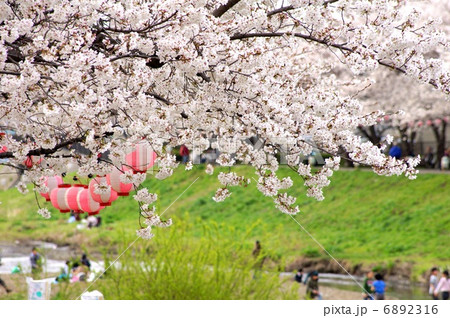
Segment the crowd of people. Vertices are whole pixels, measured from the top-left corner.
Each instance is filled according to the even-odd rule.
[[[67,260],[59,275],[56,277],[55,282],[67,281],[74,282],[82,281],[86,281],[91,270],[91,263],[88,258],[86,253],[82,253],[81,259],[71,261]],[[31,253],[29,257],[30,261],[31,271],[32,274],[37,274],[42,272],[42,268],[43,264],[42,257],[38,252],[36,248],[33,248]]]
[[[81,259],[72,260],[72,261],[67,260],[59,275],[55,278],[55,283],[66,281],[73,283],[73,282],[84,281],[88,280],[89,276],[91,272],[91,263],[88,258],[86,253],[82,253]],[[29,257],[32,276],[41,273],[43,269],[43,261],[42,256],[38,253],[37,248],[33,248],[31,252]],[[12,291],[0,277],[0,286],[4,288],[6,291],[8,293]],[[12,273],[19,273],[22,271],[21,270],[13,270]]]
[[[432,147],[427,147],[425,153],[426,154],[421,155],[422,160],[422,164],[425,168],[432,169],[437,168],[443,170],[450,170],[450,148],[445,150],[443,155],[440,160],[437,155],[434,151]],[[389,156],[398,159],[402,158],[402,150],[398,144],[394,144],[389,151]],[[413,153],[408,155],[413,156]]]
[[[65,265],[60,274],[56,279],[56,282],[68,281],[72,283],[78,282],[87,281],[91,272],[91,263],[86,254],[84,252],[80,260],[70,261],[66,261]]]
[[[386,285],[381,274],[374,274],[372,271],[368,272],[364,281],[364,300],[385,300]],[[319,273],[315,270],[309,273],[305,276],[302,269],[298,269],[298,270],[294,277],[294,280],[299,283],[303,283],[307,286],[306,291],[306,298],[311,299],[322,300],[323,297],[319,290]]]
[[[450,279],[448,270],[444,270],[440,278],[439,277],[439,269],[435,267],[432,267],[429,282],[429,293],[432,299],[437,300],[441,299],[444,300],[448,300],[450,295]],[[387,286],[382,274],[369,271],[366,275],[363,284],[364,293],[363,300],[384,300],[386,296],[386,292]],[[319,291],[319,275],[318,271],[312,271],[306,275],[304,274],[303,269],[299,268],[295,275],[294,279],[296,282],[305,284],[307,286],[306,291],[306,298],[319,300],[323,299],[322,295]]]
[[[444,270],[439,280],[439,269],[434,266],[431,270],[429,285],[429,293],[432,299],[438,300],[440,294],[442,300],[448,300],[450,293],[450,283],[449,274],[448,270]]]
[[[370,270],[366,275],[363,286],[364,290],[364,300],[384,300],[386,291],[386,284],[384,281],[383,276],[379,273],[375,274]]]
[[[444,155],[438,163],[438,159],[433,150],[432,147],[427,147],[426,151],[423,157],[423,162],[426,168],[433,169],[438,167],[442,170],[449,170],[450,168],[450,148],[446,149],[444,153]]]
[[[80,222],[80,224],[77,224],[77,228],[80,229],[87,227],[89,229],[97,227],[100,227],[102,223],[102,220],[100,215],[92,215],[86,214],[82,219],[82,214],[71,211],[69,218],[67,222],[70,223],[75,223]]]
[[[306,291],[306,299],[308,299],[313,300],[311,299],[321,300],[323,299],[322,295],[319,291],[319,286],[318,282],[319,278],[319,274],[318,271],[314,270],[315,271],[310,272],[305,276],[302,268],[300,268],[297,272],[294,277],[294,280],[299,283],[303,283],[307,286]]]

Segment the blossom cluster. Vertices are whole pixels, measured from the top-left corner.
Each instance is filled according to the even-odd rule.
[[[146,226],[140,229],[136,232],[138,236],[144,239],[151,239],[154,235],[152,232],[152,228],[153,226],[164,228],[172,225],[172,221],[173,220],[169,219],[165,221],[161,220],[160,216],[155,213],[156,209],[155,207],[149,208],[149,204],[146,203],[141,206],[141,216],[145,217],[144,222]],[[145,192],[141,192],[140,196],[148,197],[147,195],[143,195]],[[136,195],[135,198],[136,200]],[[155,199],[156,201],[156,196]]]
[[[94,193],[100,195],[106,194],[111,192],[111,186],[105,181],[107,180],[103,180],[100,182],[98,182],[94,184]]]
[[[161,180],[170,177],[177,166],[176,157],[165,152],[168,148],[186,145],[199,156],[213,148],[220,152],[217,164],[228,167],[238,164],[254,166],[258,178],[257,187],[262,194],[274,198],[276,207],[286,213],[295,213],[294,199],[283,192],[293,186],[292,180],[278,178],[279,158],[285,156],[288,164],[304,179],[308,195],[320,200],[333,172],[339,168],[339,154],[345,152],[348,159],[372,167],[377,174],[416,176],[417,159],[397,160],[387,157],[376,143],[359,138],[354,132],[360,127],[375,124],[388,112],[370,108],[342,87],[356,87],[355,76],[368,77],[383,68],[401,73],[413,83],[432,87],[443,95],[450,95],[450,73],[445,54],[450,46],[438,20],[419,13],[414,4],[387,0],[291,1],[289,5],[280,6],[279,1],[238,1],[231,7],[226,0],[95,1],[47,0],[11,1],[0,2],[0,55],[0,126],[15,133],[2,134],[0,159],[8,160],[9,165],[22,169],[24,161],[32,157],[36,159],[26,171],[18,189],[26,193],[26,182],[38,184],[41,177],[73,172],[83,176],[109,174],[114,167],[123,167],[129,149],[138,142],[146,141],[158,155],[156,178]],[[316,148],[333,156],[320,171],[312,172],[310,165],[302,163]],[[218,175],[225,187],[216,192],[215,201],[222,201],[231,194],[226,186],[236,184],[235,175]],[[125,169],[120,182],[141,184],[145,175]],[[351,80],[339,76],[342,65],[351,70]],[[152,236],[151,229],[141,229],[139,233],[146,237]],[[143,202],[151,200],[143,193],[135,195]],[[214,174],[213,165],[207,165],[206,173]],[[218,141],[209,144],[212,136]]]
[[[37,213],[43,217],[43,218],[47,219],[51,218],[51,213],[49,212],[47,208],[42,208],[38,210]]]
[[[143,189],[137,191],[137,194],[132,197],[137,201],[142,202],[146,204],[151,204],[157,200],[157,194],[149,193],[147,188],[143,188]]]

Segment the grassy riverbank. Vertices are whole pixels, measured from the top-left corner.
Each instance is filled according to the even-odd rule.
[[[288,169],[282,169],[280,175],[291,177],[296,185],[291,193],[299,195],[298,203],[302,212],[295,217],[335,258],[345,261],[349,268],[360,263],[367,268],[376,267],[388,270],[404,266],[406,273],[417,279],[431,265],[450,266],[450,257],[447,251],[447,243],[450,237],[450,174],[421,174],[415,182],[402,177],[381,177],[367,171],[340,171],[333,176],[331,186],[325,190],[325,201],[317,202],[305,196],[301,179]],[[153,192],[158,193],[157,207],[160,212],[167,210],[163,217],[174,217],[174,230],[181,219],[189,225],[184,234],[199,241],[204,236],[202,227],[205,221],[215,226],[217,235],[239,241],[243,249],[250,254],[254,240],[259,239],[273,266],[281,269],[301,258],[328,259],[328,257],[291,217],[278,212],[270,199],[261,195],[257,190],[254,181],[246,188],[233,188],[231,197],[222,203],[216,203],[211,198],[219,185],[216,176],[220,170],[216,169],[213,176],[205,175],[203,166],[196,166],[192,171],[185,173],[180,171],[167,180],[159,181],[150,176],[145,184]],[[0,233],[3,240],[45,240],[63,244],[76,244],[90,251],[97,250],[107,246],[114,250],[127,237],[131,238],[138,227],[137,206],[132,197],[121,198],[102,212],[104,226],[100,229],[77,231],[74,225],[65,223],[67,216],[54,212],[53,219],[45,220],[36,214],[37,206],[32,192],[24,196],[13,189],[0,193]],[[251,179],[255,174],[250,167],[240,166],[232,170]],[[157,229],[155,235],[162,235],[168,229]]]

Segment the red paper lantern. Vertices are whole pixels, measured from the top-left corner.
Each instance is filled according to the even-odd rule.
[[[27,158],[23,163],[27,168],[31,168],[34,166],[32,165],[40,164],[43,160],[43,158],[35,156],[27,156]]]
[[[129,167],[133,169],[134,173],[145,173],[149,168],[153,166],[157,156],[155,152],[151,148],[146,141],[142,141],[135,145],[135,150],[131,153],[126,156],[126,163]]]
[[[9,149],[5,146],[0,145],[0,153],[6,152]],[[0,140],[2,140],[5,135],[6,137],[6,133],[2,132],[0,132]]]
[[[64,182],[60,176],[53,176],[51,177],[44,177],[44,181],[43,184],[50,190],[46,193],[40,193],[40,195],[44,197],[47,200],[45,201],[50,201],[50,194],[52,190],[56,188]]]
[[[95,201],[94,201],[88,189],[82,189],[78,194],[77,198],[78,208],[80,211],[89,213],[89,215],[96,214],[98,214],[99,211],[105,207],[99,205],[99,203]]]
[[[70,208],[67,201],[67,193],[71,186],[66,184],[61,184],[56,188],[51,191],[50,196],[50,200],[53,206],[57,209],[62,213],[65,213],[70,212]]]
[[[92,197],[94,201],[98,202],[102,206],[110,206],[113,201],[117,199],[118,196],[116,191],[114,191],[110,186],[110,189],[105,193],[100,195],[95,193],[95,185],[103,183],[107,183],[106,178],[107,177],[97,177],[93,179],[92,179],[89,185],[89,190]]]
[[[128,196],[130,191],[134,188],[132,183],[122,183],[120,180],[121,175],[123,175],[123,172],[116,168],[114,168],[112,172],[106,176],[106,180],[113,190],[117,192],[118,196]],[[122,171],[126,169],[126,167],[122,167]]]

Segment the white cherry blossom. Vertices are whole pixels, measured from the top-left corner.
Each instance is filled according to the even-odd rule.
[[[26,193],[26,182],[38,185],[42,176],[60,175],[70,170],[80,176],[106,175],[117,168],[128,167],[127,155],[139,141],[147,144],[157,153],[157,161],[150,176],[161,180],[171,176],[178,165],[174,156],[165,152],[167,148],[185,145],[198,155],[215,148],[220,154],[216,164],[232,169],[235,164],[250,164],[257,173],[257,187],[263,195],[270,196],[282,212],[292,214],[298,212],[294,198],[287,195],[288,189],[296,186],[292,180],[278,178],[279,156],[284,156],[289,166],[303,178],[308,195],[320,200],[333,172],[339,169],[341,154],[360,164],[372,167],[375,173],[382,175],[402,175],[415,179],[418,159],[397,160],[387,157],[379,146],[356,135],[358,127],[373,126],[388,114],[382,107],[369,108],[342,86],[355,86],[354,74],[373,83],[376,72],[384,69],[401,74],[415,85],[427,86],[444,96],[450,96],[449,50],[447,13],[437,20],[435,12],[419,2],[389,0],[291,1],[280,6],[277,1],[188,0],[132,1],[11,0],[0,2],[0,129],[15,132],[0,135],[0,145],[6,149],[0,153],[1,162],[25,171],[18,189]],[[249,183],[231,173],[218,175],[222,186],[213,198],[221,202],[231,194],[227,187]],[[317,172],[302,161],[316,148],[332,157]],[[148,175],[126,169],[119,179],[124,183],[141,184]],[[24,161],[32,157],[45,160],[24,169]],[[340,66],[350,70],[351,81],[336,73]],[[151,227],[138,230],[138,236],[151,237]],[[429,117],[432,123],[441,125],[445,118]],[[215,169],[209,163],[205,172],[212,175]]]

